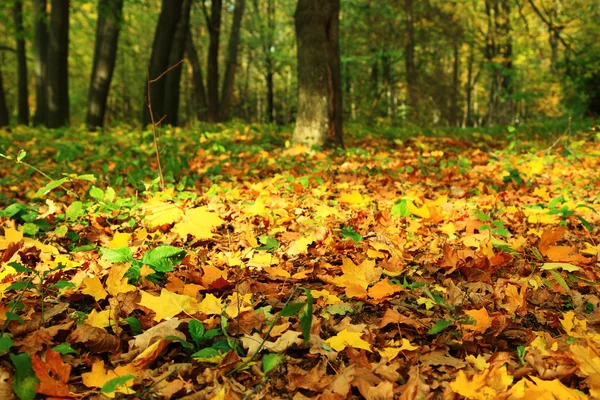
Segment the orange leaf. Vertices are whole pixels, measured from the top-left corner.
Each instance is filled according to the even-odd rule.
[[[40,382],[36,387],[36,392],[42,394],[49,396],[62,397],[71,397],[68,383],[71,370],[71,366],[63,362],[60,354],[47,348],[45,357],[46,361],[42,361],[39,356],[34,355],[32,359],[32,366]]]

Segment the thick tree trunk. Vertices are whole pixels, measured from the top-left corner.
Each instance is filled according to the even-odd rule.
[[[92,128],[103,127],[107,100],[117,55],[117,50],[118,38],[121,25],[123,0],[100,0],[98,4],[98,18],[97,23],[95,48],[93,66],[88,97],[87,125]]]
[[[297,41],[298,73],[299,96],[298,101],[298,113],[293,138],[295,142],[315,146],[331,145],[336,146],[343,146],[342,120],[343,122],[341,79],[338,37],[339,19],[339,0],[298,0],[295,16],[295,25]]]
[[[415,60],[415,44],[414,19],[413,0],[405,0],[405,24],[406,34],[405,57],[406,80],[408,93],[408,100],[410,120],[415,120],[414,116],[417,115],[418,99],[418,94],[417,81],[418,77]]]
[[[162,0],[161,11],[156,28],[149,68],[150,80],[155,79],[165,72],[169,67],[169,58],[178,21],[180,16],[183,0]],[[166,87],[166,80],[164,77],[151,84],[151,99],[147,99],[147,90],[145,85],[144,96],[145,100],[143,116],[143,124],[146,125],[152,123],[147,104],[150,100],[156,122],[164,116],[164,102]]]
[[[193,97],[196,103],[197,120],[204,121],[207,119],[207,110],[208,110],[206,93],[201,66],[197,52],[194,44],[192,35],[190,30],[188,29],[186,44],[186,56],[192,68],[192,78],[194,91],[194,95]]]
[[[36,93],[36,109],[33,120],[34,124],[47,124],[48,106],[48,77],[47,73],[48,47],[49,33],[48,35],[47,12],[47,4],[46,0],[34,0],[34,14],[35,24],[34,47],[34,65]]]
[[[219,118],[219,84],[218,61],[221,22],[222,0],[211,0],[211,14],[208,22],[209,38],[209,46],[207,72],[208,109],[208,120],[211,122],[218,122]]]
[[[232,101],[235,74],[237,69],[237,56],[240,39],[240,33],[241,23],[245,7],[245,0],[236,0],[232,24],[231,32],[228,44],[226,66],[221,94],[220,113],[220,120],[225,121],[229,119],[231,101]]]
[[[66,125],[69,121],[69,102],[68,79],[68,56],[69,34],[69,0],[51,0],[50,33],[50,43],[48,55],[48,59],[52,61],[48,63],[48,126],[54,128]]]
[[[27,67],[25,41],[25,33],[23,27],[23,23],[22,0],[16,0],[14,6],[14,19],[16,34],[17,63],[18,65],[18,120],[20,124],[29,125],[29,120],[28,88],[27,77]]]
[[[8,126],[9,124],[9,118],[5,95],[3,87],[2,74],[1,69],[0,72],[0,127]]]
[[[165,101],[164,110],[165,118],[164,122],[174,126],[178,125],[179,102],[180,98],[180,84],[183,65],[180,64],[169,72],[166,77]],[[185,50],[186,40],[186,35],[189,30],[189,23],[192,0],[184,0],[181,10],[181,14],[176,29],[169,59],[169,66],[175,65],[183,59]]]

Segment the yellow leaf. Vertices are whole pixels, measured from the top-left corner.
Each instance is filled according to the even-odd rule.
[[[264,267],[264,270],[269,276],[279,278],[283,278],[287,279],[291,276],[288,271],[287,271],[281,267],[270,267],[266,266],[268,267]]]
[[[597,378],[600,377],[600,357],[596,354],[588,347],[577,345],[571,345],[570,349],[575,359],[580,365],[580,371],[585,375],[589,377],[593,376]]]
[[[321,297],[325,299],[328,305],[332,305],[340,303],[342,301],[337,296],[324,289],[319,291],[317,290],[312,290],[310,291],[313,298],[321,298]]]
[[[383,359],[384,357],[387,361],[391,361],[397,357],[401,350],[397,347],[388,347],[378,350],[378,352]]]
[[[477,370],[482,371],[489,367],[489,364],[482,355],[477,355],[477,357],[476,357],[472,355],[466,355],[465,360],[472,364]]]
[[[261,254],[259,253],[255,253],[252,258],[247,264],[248,266],[257,267],[267,266],[272,265],[279,264],[279,259],[275,256],[269,253],[265,252]]]
[[[369,296],[375,299],[383,299],[403,289],[398,285],[391,285],[387,279],[384,279],[379,282],[370,288],[369,287],[368,294]]]
[[[344,258],[342,268],[343,275],[335,278],[333,281],[337,286],[348,286],[348,284],[354,284],[359,286],[364,289],[365,289],[371,284],[379,281],[382,273],[382,269],[375,266],[375,261],[367,259],[357,266],[348,258]]]
[[[207,207],[203,206],[191,210],[187,210],[181,222],[174,225],[173,232],[178,234],[181,238],[185,239],[189,234],[198,239],[205,239],[214,237],[213,236],[211,229],[224,223],[224,221],[217,214],[207,211]]]
[[[108,247],[109,248],[117,248],[128,247],[129,240],[131,236],[131,234],[118,232],[113,236],[113,239],[109,242]]]
[[[136,287],[127,283],[128,279],[123,277],[130,267],[130,263],[122,263],[120,264],[112,264],[106,283],[106,289],[111,295],[116,296],[120,293],[125,293],[136,290]]]
[[[12,243],[16,243],[22,240],[23,238],[23,233],[18,231],[18,230],[13,227],[9,227],[4,229],[5,234],[4,239],[0,238],[0,250],[4,250],[7,249],[9,244]]]
[[[87,317],[85,321],[87,325],[99,328],[103,328],[111,325],[110,314],[110,310],[104,310],[98,313],[94,308]]]
[[[85,286],[85,288],[81,290],[83,294],[86,294],[91,296],[97,301],[105,299],[108,294],[104,288],[101,282],[97,276],[92,277],[88,277],[84,278],[82,282]]]
[[[103,360],[93,363],[91,372],[84,373],[81,375],[83,384],[90,388],[101,388],[109,381],[116,378],[130,374],[136,376],[137,372],[134,366],[129,364],[124,366],[119,366],[113,371],[109,370],[105,370]],[[124,394],[133,395],[134,391],[130,388],[133,384],[134,377],[127,381],[127,382],[120,386],[113,392],[104,393],[107,397],[114,398],[115,396],[115,392],[124,393]]]
[[[418,349],[420,347],[418,346],[412,345],[408,339],[404,338],[402,338],[402,343],[400,347],[399,346],[399,350],[404,351],[413,351]]]
[[[484,333],[492,324],[492,318],[490,318],[487,311],[484,307],[478,310],[469,310],[465,311],[465,315],[466,314],[477,321],[475,325],[469,324],[463,324],[464,328],[471,331]]]
[[[292,255],[306,254],[308,247],[315,239],[311,236],[306,236],[308,237],[303,237],[292,242],[287,252],[288,255]]]
[[[523,399],[549,399],[572,400],[587,400],[588,396],[577,390],[567,387],[559,379],[549,380],[543,380],[534,376],[529,376],[533,383],[526,381],[528,387],[525,390]]]
[[[208,293],[198,306],[198,311],[204,314],[209,315],[219,315],[222,313],[223,307],[221,300],[212,294]]]
[[[142,211],[145,213],[144,224],[150,228],[154,228],[162,225],[169,224],[179,221],[182,217],[184,213],[180,206],[170,203],[161,201],[155,198],[153,198],[141,207]]]
[[[147,292],[141,291],[142,300],[138,304],[150,309],[156,313],[153,320],[160,322],[161,320],[171,318],[182,312],[193,313],[196,311],[190,306],[192,299],[190,296],[176,294],[162,288],[160,296],[154,296]]]
[[[371,352],[370,348],[371,348],[370,344],[360,337],[364,334],[361,332],[349,332],[346,328],[335,336],[328,339],[325,342],[335,350],[339,352],[349,346],[350,347],[358,349],[363,349]]]
[[[427,205],[423,205],[422,207],[418,208],[412,201],[408,201],[407,203],[406,201],[407,211],[408,211],[412,214],[419,217],[424,218],[430,218],[431,214],[429,209]]]
[[[348,193],[349,192],[342,193],[339,199],[340,203],[355,204],[359,204],[363,203],[364,200],[362,195],[357,191],[352,191],[354,192]]]

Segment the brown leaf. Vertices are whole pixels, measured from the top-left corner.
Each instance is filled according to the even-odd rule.
[[[39,356],[35,355],[32,358],[32,366],[40,382],[36,387],[36,392],[44,395],[60,397],[72,397],[67,383],[71,372],[71,366],[63,362],[60,354],[48,348],[45,355],[45,362],[41,360]]]
[[[78,326],[68,337],[66,341],[72,344],[75,343],[82,343],[91,351],[100,353],[109,352],[114,354],[118,352],[120,347],[120,342],[118,338],[108,333],[102,329],[83,324]]]

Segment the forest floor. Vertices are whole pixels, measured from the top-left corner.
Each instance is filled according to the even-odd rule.
[[[52,131],[21,129],[0,134],[0,398],[138,398],[217,399],[272,398],[459,399],[600,398],[600,298],[598,293],[600,241],[600,145],[593,132],[513,130],[397,134],[391,129],[348,128],[347,149],[312,153],[288,143],[291,134],[256,125],[162,130],[160,156],[167,188],[161,191],[151,133],[118,128],[99,134],[76,129]]]

